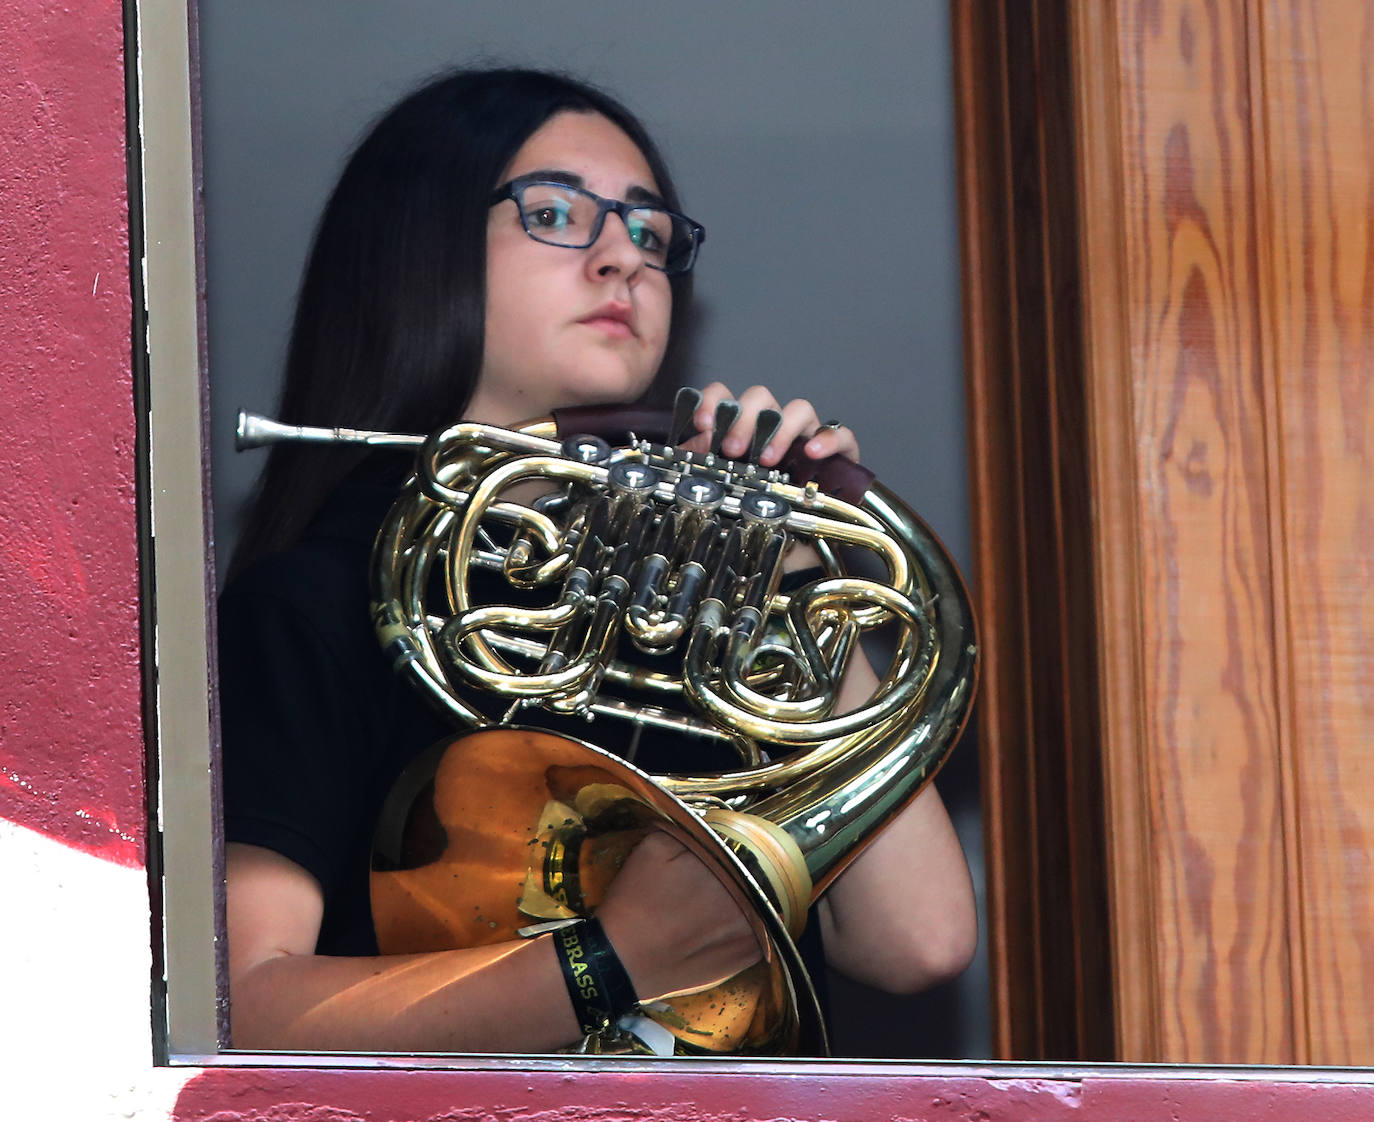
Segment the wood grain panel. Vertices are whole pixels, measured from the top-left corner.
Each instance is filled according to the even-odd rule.
[[[1127,281],[1122,90],[1118,66],[1118,28],[1115,5],[1080,6],[1074,11],[1072,49],[1081,188],[1080,230],[1086,375],[1085,394],[1092,435],[1090,452],[1097,565],[1094,595],[1103,624],[1098,635],[1106,837],[1110,869],[1102,890],[1109,895],[1114,1018],[1118,1058],[1148,1059],[1161,1055],[1160,1015],[1163,1008],[1155,957],[1155,863],[1151,860],[1146,709],[1141,666],[1145,653],[1134,414],[1133,355]]]
[[[1148,0],[1077,4],[1037,0],[1023,5],[959,3],[966,250],[975,501],[982,504],[978,574],[998,665],[988,677],[990,886],[997,888],[998,1031],[1041,1056],[1090,1036],[1083,934],[1055,949],[1054,907],[1081,924],[1095,868],[1088,838],[1055,817],[1085,822],[1085,734],[1100,743],[1111,944],[1117,1058],[1210,1063],[1374,1064],[1374,423],[1374,6],[1357,0]],[[1067,587],[1090,578],[1095,612],[1080,611]],[[1068,480],[1080,465],[1091,475],[1088,496]],[[1073,144],[1057,131],[1063,115],[1073,119]],[[1084,563],[1077,519],[1091,526]],[[1077,210],[1076,236],[1063,221],[1063,206]],[[1056,55],[1066,14],[1071,45]]]
[[[1017,383],[1017,353],[1003,324],[1017,320],[1017,308],[1009,277],[1008,138],[1006,134],[1007,78],[998,7],[956,0],[952,7],[953,64],[956,92],[961,245],[964,285],[964,359],[969,407],[970,500],[974,557],[972,586],[979,626],[980,666],[978,733],[986,862],[988,951],[991,979],[991,1018],[994,1055],[1010,1057],[1033,1052],[1043,985],[1032,941],[1017,935],[1036,926],[1035,880],[1040,848],[1024,844],[1037,835],[1033,804],[1020,794],[1028,781],[1029,761],[1018,733],[1029,705],[1024,678],[1013,670],[1024,663],[1023,574],[1018,566],[1005,562],[1016,554],[1023,527],[1014,485],[1020,460],[1015,439],[1014,387]]]
[[[1111,1059],[1113,1055],[1099,743],[1092,560],[1079,310],[1076,192],[1066,5],[1060,0],[1010,3],[958,0],[953,7],[959,129],[972,503],[975,552],[974,586],[983,655],[979,729],[983,786],[995,1052],[1008,1058]]]
[[[1275,663],[1263,370],[1245,4],[1175,1],[1117,7],[1122,200],[1123,304],[1130,371],[1093,369],[1093,379],[1131,378],[1134,509],[1118,503],[1138,547],[1136,621],[1104,619],[1103,627],[1136,626],[1142,644],[1132,686],[1140,691],[1141,744],[1130,754],[1141,763],[1145,790],[1111,790],[1112,815],[1123,800],[1142,823],[1153,880],[1147,895],[1129,881],[1113,880],[1118,924],[1142,924],[1155,977],[1134,995],[1157,993],[1152,1009],[1132,1008],[1123,989],[1117,1025],[1154,1016],[1157,1055],[1127,1057],[1202,1062],[1291,1062],[1293,1054],[1279,721],[1274,691]]]
[[[1268,149],[1265,170],[1272,251],[1268,262],[1274,295],[1270,363],[1277,386],[1280,510],[1291,655],[1292,734],[1297,826],[1294,869],[1301,891],[1303,925],[1301,950],[1307,1057],[1321,1064],[1374,1064],[1374,649],[1374,274],[1374,93],[1369,64],[1374,55],[1374,7],[1359,3],[1268,3],[1261,9],[1261,87]]]

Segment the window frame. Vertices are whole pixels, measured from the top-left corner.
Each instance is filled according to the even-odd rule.
[[[962,1080],[1137,1081],[1144,1085],[1200,1080],[1357,1084],[1369,1082],[1368,1070],[968,1061],[714,1060],[707,1069],[693,1060],[582,1059],[564,1056],[331,1054],[251,1052],[230,1049],[224,921],[222,825],[219,810],[219,734],[214,661],[214,545],[209,514],[209,447],[199,155],[195,97],[195,0],[126,0],[130,119],[130,198],[135,307],[135,377],[142,397],[139,406],[148,728],[153,827],[149,874],[154,896],[154,1038],[157,1064],[174,1066],[559,1071],[726,1073],[778,1076],[956,1077]]]
[[[154,898],[154,1044],[158,1062],[213,1056],[228,1043],[227,970],[223,938],[222,835],[218,795],[219,750],[213,651],[214,554],[208,515],[208,455],[198,154],[195,141],[193,4],[162,0],[128,0],[125,7],[130,143],[130,217],[135,340],[135,379],[139,398],[141,554],[143,558],[145,682],[152,826],[148,870]]]

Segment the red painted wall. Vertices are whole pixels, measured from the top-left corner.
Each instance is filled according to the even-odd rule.
[[[141,860],[144,814],[137,605],[133,416],[130,373],[130,287],[126,200],[124,64],[118,3],[34,3],[0,5],[0,396],[4,446],[0,472],[0,815],[129,865]]]
[[[0,398],[5,422],[0,467],[0,817],[87,853],[92,869],[142,865],[145,833],[140,695],[121,6],[112,0],[29,1],[0,6]],[[452,1122],[743,1122],[748,1119],[1005,1119],[1027,1122],[1321,1117],[1336,1122],[1374,1117],[1370,1085],[1316,1085],[1228,1079],[1177,1080],[1096,1073],[1075,1081],[916,1073],[896,1067],[808,1067],[687,1074],[672,1068],[442,1071],[214,1068],[158,1071],[142,1060],[138,1067],[99,1077],[119,1086],[98,1115],[211,1122],[419,1122],[443,1118]],[[17,1087],[64,1122],[63,1090],[78,1084],[91,1053],[38,1043],[50,1063],[43,1073],[5,1070],[6,1097]],[[94,995],[71,1015],[74,1028],[95,1021],[113,1047],[114,1034],[147,1032],[148,1005],[90,1010]],[[6,899],[4,925],[31,910],[32,901]],[[92,916],[91,955],[102,954],[98,916]],[[0,1004],[0,1018],[23,1019],[24,1008]],[[109,976],[140,964],[96,963]],[[147,900],[123,900],[135,917]]]
[[[1319,1112],[1323,1122],[1367,1122],[1374,1114],[1374,1099],[1368,1086],[1273,1084],[1242,1080],[1181,1080],[1099,1077],[1077,1083],[1045,1080],[917,1077],[894,1074],[800,1076],[552,1073],[537,1074],[410,1072],[259,1073],[260,1082],[246,1091],[243,1073],[211,1072],[187,1085],[177,1106],[177,1122],[500,1122],[738,1122],[748,1119],[879,1122],[920,1119],[929,1122],[1223,1122],[1286,1122]]]

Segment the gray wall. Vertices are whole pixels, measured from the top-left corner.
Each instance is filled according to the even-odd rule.
[[[753,0],[528,2],[427,0],[391,4],[336,0],[200,0],[200,19],[215,521],[219,558],[227,560],[260,456],[232,452],[233,417],[240,406],[272,413],[294,294],[314,223],[348,150],[372,119],[424,77],[459,63],[515,63],[565,68],[609,88],[638,112],[665,149],[689,212],[710,231],[696,272],[701,324],[695,381],[770,385],[780,397],[803,396],[856,429],[867,466],[919,508],[967,570],[969,560],[948,12],[935,0]],[[838,1005],[880,1009],[877,1020],[839,1030],[841,1047],[855,1055],[987,1056],[986,963],[981,959],[959,984],[921,1000],[882,1000],[839,983]],[[941,780],[977,874],[981,874],[974,749],[966,744]]]

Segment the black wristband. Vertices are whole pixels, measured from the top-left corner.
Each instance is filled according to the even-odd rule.
[[[593,917],[567,925],[552,933],[564,979],[575,1013],[584,1034],[600,1033],[637,1008],[639,1003],[633,984],[597,919]]]

